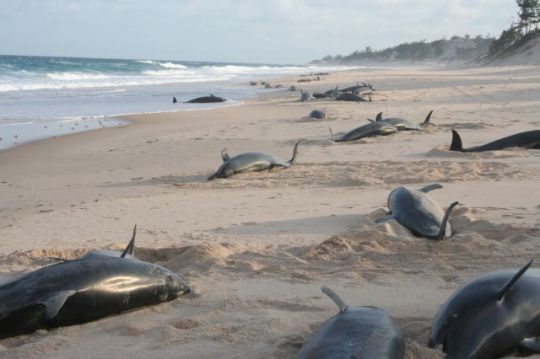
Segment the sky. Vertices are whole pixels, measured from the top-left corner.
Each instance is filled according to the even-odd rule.
[[[517,8],[514,0],[100,0],[0,0],[0,54],[149,59],[292,64],[301,64],[329,55],[346,55],[369,46],[376,50],[404,42],[424,40],[430,41],[454,35],[498,35],[516,18]]]

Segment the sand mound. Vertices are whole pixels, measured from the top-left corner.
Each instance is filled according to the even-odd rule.
[[[154,184],[172,184],[178,188],[187,189],[197,188],[204,189],[240,188],[248,187],[253,188],[299,187],[311,186],[316,187],[344,187],[348,186],[363,187],[386,185],[400,185],[435,182],[471,181],[486,180],[518,179],[529,177],[533,170],[518,168],[505,163],[481,160],[477,161],[425,161],[401,162],[397,161],[349,162],[331,162],[323,164],[313,163],[302,163],[287,169],[277,169],[272,171],[254,172],[236,175],[228,178],[206,181],[206,175],[168,176],[154,179]],[[427,155],[433,157],[442,155],[455,157],[476,158],[477,154],[467,154],[439,150],[431,152]],[[478,155],[482,159],[496,155]],[[505,156],[511,156],[505,152]]]

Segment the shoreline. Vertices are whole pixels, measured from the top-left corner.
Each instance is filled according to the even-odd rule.
[[[517,132],[540,127],[536,114],[540,112],[540,68],[504,68],[457,70],[404,70],[366,69],[335,72],[318,82],[297,83],[298,77],[279,78],[273,81],[320,91],[366,80],[378,90],[370,104],[329,101],[299,102],[297,94],[281,91],[244,101],[239,105],[209,110],[129,115],[130,126],[85,132],[29,143],[0,152],[0,235],[4,240],[0,252],[0,273],[3,278],[52,264],[48,257],[75,258],[89,249],[124,249],[135,223],[138,229],[135,256],[178,272],[193,289],[193,294],[159,306],[150,307],[88,323],[0,341],[0,358],[96,358],[116,352],[118,358],[177,357],[180,351],[185,358],[294,358],[313,329],[336,312],[335,306],[320,292],[320,285],[329,285],[351,305],[373,305],[385,308],[398,322],[407,341],[407,358],[438,358],[442,355],[425,347],[434,314],[454,290],[479,274],[505,267],[518,267],[529,258],[540,255],[540,203],[534,196],[540,177],[540,151],[513,149],[476,154],[448,152],[453,127],[459,131],[467,148]],[[437,182],[444,186],[431,195],[444,208],[454,201],[461,202],[450,218],[454,236],[439,242],[416,238],[393,221],[383,224],[373,223],[385,213],[388,193],[398,186],[418,187]],[[288,169],[240,175],[225,179],[205,181],[222,163],[220,151],[226,147],[231,155],[257,150],[288,160],[296,139],[303,138],[296,165]],[[419,122],[433,109],[432,126],[421,132],[404,132],[342,144],[331,143],[328,131],[344,132],[364,124],[378,112]],[[328,120],[310,121],[305,116],[314,108],[327,110]]]

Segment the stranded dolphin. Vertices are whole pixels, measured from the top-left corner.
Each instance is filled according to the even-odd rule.
[[[519,270],[503,270],[489,273],[475,279],[456,291],[440,309],[434,320],[428,346],[434,348],[442,344],[442,349],[450,359],[495,358],[517,351],[528,353],[540,353],[540,269],[529,269],[532,260]]]
[[[368,137],[381,135],[382,136],[392,134],[398,131],[393,125],[383,122],[372,122],[356,128],[350,131],[338,138],[335,137],[331,129],[330,130],[331,135],[334,142],[343,142],[356,140]]]
[[[339,308],[339,313],[327,320],[322,326],[317,329],[302,347],[297,359],[348,359],[352,358],[361,359],[402,359],[404,355],[405,343],[399,328],[390,315],[381,308],[373,307],[349,307],[330,289],[323,286],[322,291],[332,299]]]
[[[216,172],[207,179],[210,180],[217,178],[224,178],[229,177],[235,174],[246,172],[251,172],[269,170],[278,167],[288,168],[295,164],[299,144],[302,140],[298,140],[295,144],[292,157],[289,161],[284,161],[277,159],[270,155],[256,152],[250,152],[241,154],[234,157],[230,158],[225,149],[222,150],[222,157],[223,163]]]
[[[212,94],[208,95],[210,96],[199,97],[185,102],[188,103],[212,103],[225,102],[226,100],[220,97],[218,97]]]
[[[0,286],[0,338],[29,333],[41,328],[50,328],[87,322],[136,308],[172,300],[191,291],[178,275],[160,266],[138,260],[129,254],[133,249],[134,237],[122,254],[104,251],[95,251],[75,260],[67,260],[26,274]]]
[[[448,221],[451,211],[459,202],[452,203],[445,212],[441,208],[428,193],[429,191],[443,187],[439,184],[432,184],[418,190],[406,187],[399,187],[391,192],[388,198],[388,207],[391,214],[388,218],[382,218],[379,222],[391,218],[397,219],[396,221],[410,230],[417,236],[440,240],[445,237],[450,237],[452,233],[451,227]]]
[[[533,149],[540,149],[540,130],[535,130],[518,133],[483,145],[470,148],[463,148],[461,137],[455,130],[452,130],[452,142],[450,147],[450,151],[473,152],[500,150],[512,147],[519,147]]]
[[[396,127],[399,131],[410,130],[414,130],[421,131],[424,127],[428,126],[430,121],[433,110],[428,113],[428,114],[422,123],[420,124],[413,123],[412,121],[402,118],[383,118],[381,111],[376,117],[376,122],[380,122],[382,121],[390,124]]]

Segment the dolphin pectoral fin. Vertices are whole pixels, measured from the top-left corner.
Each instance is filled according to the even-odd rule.
[[[453,130],[452,131],[452,140],[449,151],[458,151],[463,152],[463,147],[461,138],[457,131]]]
[[[419,191],[426,193],[430,192],[431,191],[436,189],[440,189],[444,187],[440,184],[436,183],[435,184],[431,184],[426,186],[419,189]]]
[[[369,118],[366,120],[372,123],[375,122],[375,121]]]
[[[133,229],[132,237],[126,248],[124,250],[120,256],[120,258],[124,258],[127,254],[132,255],[134,254],[134,246],[136,234],[136,227],[137,229],[136,223]]]
[[[322,288],[321,286],[321,291],[329,297],[336,305],[339,309],[341,313],[345,312],[348,308],[347,304],[331,289],[327,287],[323,286]]]
[[[439,233],[437,237],[438,240],[443,240],[446,234],[446,230],[451,212],[455,206],[456,206],[460,203],[456,201],[451,204],[446,211],[442,221]]]
[[[519,280],[532,264],[533,260],[532,259],[518,271],[503,287],[499,292],[497,298],[498,302],[504,299],[504,297],[512,286]]]
[[[38,302],[45,306],[46,314],[46,319],[53,319],[58,313],[68,298],[77,292],[74,290],[65,290],[63,291],[57,292],[52,295],[41,300]]]
[[[523,351],[527,352],[527,354],[539,354],[540,352],[540,338],[536,337],[532,337],[534,338],[527,338],[522,341],[519,346],[520,350],[520,352]]]

